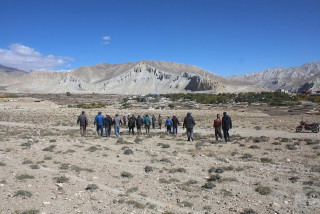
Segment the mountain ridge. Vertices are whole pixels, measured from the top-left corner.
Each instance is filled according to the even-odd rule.
[[[12,68],[0,65],[0,78],[0,86],[5,86],[7,92],[20,93],[64,93],[68,91],[72,93],[97,93],[130,94],[165,93],[176,93],[199,92],[210,93],[239,92],[253,92],[284,89],[292,92],[296,92],[303,89],[316,89],[320,88],[320,62],[315,62],[307,63],[301,66],[287,68],[281,67],[269,69],[263,71],[228,77],[221,76],[196,66],[164,61],[140,60],[142,61],[114,64],[104,63],[100,63],[96,65],[82,66],[71,71],[53,72],[36,71],[28,73]]]

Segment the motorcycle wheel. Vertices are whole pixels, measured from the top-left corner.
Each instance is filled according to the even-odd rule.
[[[301,128],[300,126],[296,128],[296,132],[301,132],[302,130],[302,126]]]
[[[319,127],[317,126],[313,129],[312,130],[313,133],[318,133],[319,131]]]

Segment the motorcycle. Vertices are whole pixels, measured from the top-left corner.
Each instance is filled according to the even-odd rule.
[[[301,121],[299,126],[297,127],[296,128],[296,132],[301,132],[304,127],[305,130],[312,131],[314,133],[318,133],[319,131],[319,124],[317,123],[310,124],[303,121]]]

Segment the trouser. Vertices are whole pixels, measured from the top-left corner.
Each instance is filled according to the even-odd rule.
[[[190,137],[192,141],[193,139],[193,128],[187,128],[187,133],[188,141],[190,141]]]
[[[150,131],[150,125],[145,125],[146,133],[149,133]]]
[[[80,130],[81,136],[86,136],[87,132],[86,131],[86,126],[84,125],[85,126],[80,126]]]
[[[100,136],[103,136],[103,125],[97,125],[97,132],[98,136],[100,131]]]
[[[156,127],[156,123],[152,123],[152,128],[155,129]]]
[[[111,127],[107,127],[105,128],[106,136],[106,137],[110,137],[111,133]]]
[[[140,136],[141,132],[141,126],[139,125],[137,125],[137,132]]]
[[[171,132],[171,125],[167,125],[167,134],[170,134]]]
[[[229,133],[229,129],[223,129],[224,138],[226,142],[228,142],[230,137]]]
[[[161,129],[162,123],[158,123],[159,125],[159,129]]]
[[[222,140],[222,135],[221,128],[215,128],[215,136],[217,141],[218,139],[219,136]]]
[[[118,126],[114,126],[116,136],[118,137],[120,134],[120,127]]]
[[[129,135],[131,132],[132,131],[133,136],[134,134],[134,127],[129,127]]]
[[[178,126],[173,126],[173,134],[177,134]]]

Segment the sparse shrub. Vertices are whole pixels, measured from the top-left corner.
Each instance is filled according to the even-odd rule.
[[[126,203],[132,205],[136,208],[142,209],[146,208],[144,207],[146,206],[138,202],[133,200],[130,200]]]
[[[243,210],[244,211],[239,214],[256,214],[258,213],[253,210],[254,209],[249,208],[247,208]]]
[[[138,190],[138,187],[135,187],[131,188],[125,192],[128,194],[135,192],[139,191]]]
[[[137,137],[136,137],[134,141],[137,145],[138,144],[142,141],[141,138]]]
[[[260,161],[263,163],[272,163],[273,162],[272,159],[266,158],[260,158]]]
[[[161,148],[170,148],[170,145],[169,144],[159,143],[158,142],[157,146],[161,146]]]
[[[45,155],[44,160],[52,160],[52,157],[50,156],[46,156]]]
[[[252,145],[248,148],[253,149],[260,149],[260,147],[256,145]]]
[[[43,149],[42,151],[44,151],[53,152],[53,151],[56,147],[56,145],[50,145],[50,146]]]
[[[56,139],[50,139],[49,142],[51,143],[56,142]]]
[[[37,210],[28,210],[24,211],[21,211],[23,212],[17,211],[16,210],[14,214],[37,214],[41,211]]]
[[[22,175],[18,175],[17,174],[16,179],[19,180],[34,179],[34,176],[26,174],[20,174]]]
[[[160,162],[172,163],[171,162],[170,160],[166,158],[162,158],[161,160],[160,158]]]
[[[300,178],[296,176],[293,176],[288,179],[293,183],[297,182]]]
[[[70,92],[66,92],[66,96],[71,96],[71,93]]]
[[[144,169],[146,173],[152,172],[153,170],[154,169],[150,166],[146,166]]]
[[[133,144],[131,143],[126,141],[122,138],[121,137],[119,138],[118,139],[116,143],[117,144]]]
[[[221,177],[219,174],[213,174],[215,175],[210,175],[208,179],[206,179],[210,182],[213,182],[218,181],[222,178]]]
[[[225,189],[222,189],[221,192],[224,196],[233,196],[232,192],[229,191]]]
[[[0,166],[6,166],[6,164],[5,163],[0,161]]]
[[[133,176],[131,173],[123,171],[121,174],[122,177],[127,178],[132,178]]]
[[[175,173],[179,172],[182,173],[186,173],[186,169],[182,168],[173,168],[175,169],[171,169],[167,172],[171,173]]]
[[[252,159],[253,157],[253,155],[249,153],[246,153],[240,158],[245,159]]]
[[[184,207],[192,207],[193,205],[193,204],[187,201],[183,201],[179,203],[179,206]]]
[[[171,103],[171,104],[168,105],[169,108],[174,109],[175,105]]]
[[[133,154],[133,151],[130,149],[125,149],[124,154],[127,155]]]
[[[30,168],[33,169],[39,169],[40,168],[39,165],[35,164],[34,165],[30,165]]]
[[[262,195],[269,195],[271,192],[271,188],[266,186],[259,186],[254,190],[257,192]]]
[[[287,144],[286,147],[288,150],[297,150],[297,147],[295,145]]]
[[[85,151],[94,152],[98,150],[101,150],[95,146],[92,146],[90,147]]]
[[[168,180],[164,178],[160,178],[159,181],[159,183],[163,183],[168,184],[172,183],[179,182],[179,180],[174,178],[168,179]]]
[[[212,189],[217,186],[212,182],[208,182],[206,183],[202,186],[202,189]]]
[[[32,193],[28,191],[22,190],[18,190],[18,192],[17,190],[13,196],[14,197],[19,197],[17,196],[24,198],[30,198],[32,195]]]
[[[309,191],[306,195],[310,198],[320,198],[320,192],[318,191],[310,190],[312,191]]]
[[[54,180],[56,183],[65,183],[69,182],[69,178],[68,178],[64,176],[59,176],[61,177],[55,177]]]
[[[88,186],[84,189],[92,192],[93,192],[97,190],[98,188],[99,187],[95,184],[88,184]]]
[[[30,160],[25,160],[21,163],[24,164],[31,164],[34,163]]]

